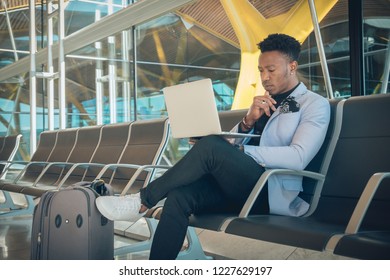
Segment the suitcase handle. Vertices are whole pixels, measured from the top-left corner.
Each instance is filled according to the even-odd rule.
[[[104,180],[100,179],[95,179],[91,182],[90,187],[91,188],[97,192],[100,196],[108,195],[109,193],[108,189],[105,184]]]

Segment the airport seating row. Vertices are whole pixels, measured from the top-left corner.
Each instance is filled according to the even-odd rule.
[[[0,138],[0,174],[2,174],[4,170],[6,170],[8,166],[13,159],[19,147],[22,136],[21,134],[16,134],[18,135],[14,135],[2,136]]]
[[[7,171],[9,166],[13,160],[19,148],[22,137],[21,133],[20,134],[13,135],[1,136],[0,139],[0,178],[5,178]],[[9,193],[3,192],[4,201],[0,202],[0,209],[6,208],[10,208],[9,202],[11,199]]]
[[[346,100],[331,100],[332,120],[323,147],[304,172],[291,170],[267,170],[259,180],[240,213],[236,216],[205,215],[193,217],[191,224],[196,227],[219,230],[230,234],[319,251],[330,251],[338,255],[362,259],[390,259],[390,121],[390,95],[382,94],[361,97],[352,97]],[[268,178],[277,173],[301,174],[305,176],[303,198],[311,202],[311,207],[306,215],[299,217],[292,217],[273,215],[256,215],[250,213],[250,209]]]
[[[13,166],[23,164],[25,166],[15,178],[5,178],[0,180],[0,189],[4,192],[18,193],[26,196],[27,205],[13,205],[8,212],[2,212],[0,216],[9,216],[32,213],[35,203],[34,198],[38,198],[47,191],[55,191],[81,181],[90,181],[98,177],[111,185],[115,193],[120,193],[139,167],[148,164],[156,165],[161,158],[168,140],[169,132],[168,118],[154,120],[140,120],[132,122],[48,131],[41,133],[39,142],[36,151],[29,162],[12,162]],[[145,184],[153,175],[153,171],[144,170],[131,187],[131,191],[135,192]],[[132,163],[131,166],[122,166],[127,163]]]

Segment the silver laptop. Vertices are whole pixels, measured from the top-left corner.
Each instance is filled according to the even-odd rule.
[[[260,137],[256,135],[242,133],[222,132],[217,109],[211,79],[204,79],[196,81],[167,87],[163,89],[164,97],[172,132],[172,136],[176,138],[199,137],[209,135],[220,135],[232,138],[235,137]]]

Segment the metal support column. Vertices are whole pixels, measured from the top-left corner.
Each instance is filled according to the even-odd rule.
[[[116,51],[115,36],[108,36],[108,49],[109,63],[108,67],[109,89],[109,95],[110,117],[110,123],[117,123],[117,84],[116,77],[117,73],[116,60]],[[109,15],[113,14],[113,4],[112,0],[108,0],[108,13]]]
[[[319,52],[320,59],[322,70],[324,77],[327,94],[327,96],[330,100],[334,98],[332,86],[329,73],[325,52],[319,25],[317,14],[314,2],[314,0],[308,0],[313,24],[314,33],[316,38],[317,48]]]
[[[116,53],[115,48],[116,50],[115,37],[111,35],[108,39],[108,53],[109,57],[108,70],[108,75],[109,81],[108,79],[109,87],[109,96],[110,118],[110,123],[116,123],[117,121],[117,88],[116,73],[117,71],[115,55]]]
[[[365,95],[364,77],[364,60],[363,37],[363,7],[362,0],[348,0],[349,28],[349,32],[350,38],[349,42],[350,58],[350,64],[351,86],[351,95],[356,96]]]
[[[59,79],[58,84],[59,88],[58,89],[59,102],[60,128],[62,129],[66,128],[66,108],[65,85],[65,62],[64,45],[65,29],[64,24],[65,26],[64,19],[64,11],[65,7],[64,4],[64,0],[58,0],[58,13],[59,11],[58,20],[58,45],[59,49],[58,64]]]
[[[122,31],[122,50],[121,48],[122,54],[122,74],[123,80],[122,85],[123,107],[123,111],[124,121],[127,122],[131,120],[130,113],[131,108],[130,107],[131,100],[130,93],[131,93],[130,88],[130,84],[129,79],[130,81],[130,62],[129,64],[130,58],[129,53],[131,41],[131,33],[128,31]]]
[[[131,101],[131,97],[130,76],[131,72],[130,65],[131,67],[130,61],[130,57],[129,52],[131,48],[132,40],[132,33],[128,30],[122,32],[122,39],[121,37],[122,45],[122,74],[123,80],[122,84],[123,106],[123,111],[124,121],[127,122],[131,121],[131,106],[130,108]],[[128,6],[128,0],[122,0],[122,5],[124,8]]]
[[[134,120],[137,120],[137,91],[138,93],[137,85],[138,87],[137,78],[137,55],[136,28],[135,26],[132,26],[132,34],[133,38],[132,45],[133,53],[132,51],[133,57],[133,62],[132,66],[133,72],[132,78],[133,86],[133,116]]]
[[[30,154],[33,154],[35,152],[37,143],[36,139],[37,135],[36,128],[36,81],[36,59],[35,61],[37,51],[35,17],[35,0],[29,0],[29,11],[30,23],[29,27],[30,43],[30,73],[29,77],[30,105]]]
[[[100,41],[96,42],[95,41],[96,56],[96,58],[97,56],[95,73],[96,77],[95,81],[96,89],[96,119],[97,125],[102,125],[103,123],[103,96],[104,90],[102,78],[103,76],[103,70],[102,53],[103,55],[102,48],[102,44]],[[95,12],[95,20],[96,22],[100,20],[101,16],[100,10],[97,9]]]
[[[53,16],[57,14],[54,9],[52,1],[47,1],[47,44],[48,54],[47,67],[47,71],[49,75],[54,76],[53,55]],[[47,81],[47,85],[48,115],[48,129],[53,131],[54,127],[54,79],[50,77]]]
[[[48,127],[49,130],[54,130],[54,112],[55,108],[54,103],[55,90],[54,85],[54,80],[59,78],[59,72],[54,70],[53,58],[55,55],[53,51],[54,42],[53,19],[57,17],[59,26],[60,29],[61,23],[61,18],[63,18],[60,13],[61,3],[63,6],[63,0],[59,1],[58,4],[53,3],[55,0],[47,0],[46,4],[46,8],[47,46],[47,62],[45,72],[37,72],[36,74],[37,78],[41,78],[46,80],[47,89]],[[59,60],[61,57],[61,53],[58,54]],[[61,45],[59,45],[59,51],[61,52]],[[61,107],[61,101],[59,102]]]

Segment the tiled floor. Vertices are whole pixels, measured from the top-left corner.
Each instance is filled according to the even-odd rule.
[[[276,260],[328,260],[349,259],[342,257],[336,256],[328,252],[320,252],[272,243],[240,237],[220,232],[200,229],[196,229],[197,236],[206,255],[211,256],[215,259],[224,259],[253,260],[257,259]],[[125,232],[121,232],[126,226],[126,223],[116,225],[116,232],[122,235],[135,236],[143,238],[147,238],[148,234],[147,226],[144,220],[140,220],[137,224],[131,226],[131,224],[127,224],[129,227]],[[188,245],[188,241],[183,246],[185,247]],[[118,242],[121,238],[117,237]]]
[[[323,259],[328,260],[341,259],[345,259],[326,252],[319,252],[281,245],[265,242],[234,236],[220,232],[196,229],[195,232],[198,237],[206,255],[211,256],[215,259],[236,259],[243,260],[248,259],[287,260],[314,260]],[[32,215],[27,215],[11,217],[6,217],[0,214],[0,260],[28,260],[30,257],[30,239],[31,233]],[[134,224],[123,222],[115,223],[115,248],[119,248],[131,244],[141,244],[139,240],[147,240],[149,235],[149,230],[144,218]],[[148,250],[117,255],[115,259],[148,259]],[[183,246],[185,249],[188,245],[187,241]],[[3,200],[0,194],[0,203]],[[186,256],[183,252],[181,256]]]

